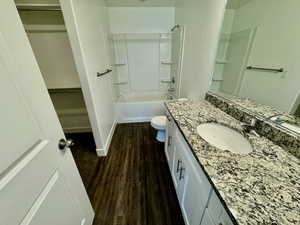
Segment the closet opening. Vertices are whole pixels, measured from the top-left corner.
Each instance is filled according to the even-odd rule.
[[[44,79],[56,112],[64,132],[68,138],[74,139],[76,145],[82,146],[81,142],[85,142],[88,136],[89,142],[93,142],[94,146],[94,140],[85,102],[81,87],[78,73],[75,64],[72,51],[64,21],[62,12],[59,4],[20,4],[16,3],[17,8],[24,27]]]

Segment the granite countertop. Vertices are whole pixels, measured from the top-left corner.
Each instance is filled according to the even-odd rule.
[[[242,108],[254,116],[259,116],[263,118],[268,118],[275,115],[282,115],[278,117],[281,120],[295,125],[300,126],[300,118],[294,115],[289,114],[285,112],[279,110],[274,107],[268,105],[262,104],[248,98],[244,98],[219,92],[217,93],[209,92],[209,94],[213,96],[217,96],[227,100]]]
[[[227,208],[234,217],[239,225],[266,224],[279,225],[300,224],[300,160],[289,153],[269,140],[263,137],[255,137],[254,135],[244,134],[248,139],[253,147],[253,152],[247,155],[241,155],[217,149],[209,144],[197,134],[197,126],[203,123],[212,122],[216,122],[232,128],[243,134],[239,121],[235,119],[206,101],[195,102],[190,101],[175,101],[167,102],[166,106],[182,132],[199,162],[208,175],[216,190],[220,195],[225,203]]]

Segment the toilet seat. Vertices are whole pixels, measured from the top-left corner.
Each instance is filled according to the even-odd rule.
[[[167,120],[166,116],[155,116],[157,117],[153,117],[151,121],[151,123],[152,127],[158,130],[165,130],[166,128]]]

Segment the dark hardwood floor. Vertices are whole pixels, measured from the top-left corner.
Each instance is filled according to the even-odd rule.
[[[179,205],[173,185],[164,153],[164,145],[155,140],[155,130],[151,127],[149,123],[136,123],[134,124],[121,124],[117,126],[111,145],[108,156],[99,158],[95,155],[95,147],[91,134],[78,134],[68,135],[69,138],[73,138],[76,144],[72,150],[76,162],[89,196],[95,211],[95,216],[94,225],[184,225]]]

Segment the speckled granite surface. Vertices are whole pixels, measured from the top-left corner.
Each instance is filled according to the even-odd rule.
[[[300,224],[300,161],[298,159],[269,140],[263,137],[259,138],[248,134],[244,134],[249,140],[253,147],[254,151],[248,155],[242,155],[234,154],[228,151],[222,151],[210,145],[198,135],[196,129],[199,124],[210,122],[216,122],[230,127],[242,133],[242,129],[238,121],[206,101],[199,102],[185,101],[174,101],[166,103],[166,106],[180,128],[199,162],[209,176],[212,182],[226,204],[226,206],[240,225],[252,225],[262,224],[283,225]]]
[[[243,104],[237,99],[234,100],[230,99],[230,100],[216,94],[209,92],[206,95],[206,100],[218,108],[225,112],[239,121],[248,122],[254,117],[258,120],[255,128],[258,133],[279,145],[288,151],[292,154],[300,159],[300,134],[291,131],[275,123],[270,121],[266,121],[265,118],[270,116],[281,113],[272,108],[267,106],[263,107],[258,106],[250,100]],[[265,110],[265,113],[262,112]]]
[[[293,124],[300,126],[300,118],[286,113],[278,110],[275,108],[267,105],[261,104],[258,103],[250,99],[246,98],[237,97],[237,96],[222,95],[222,93],[216,93],[208,92],[208,96],[209,95],[217,97],[220,97],[228,100],[245,110],[249,113],[255,116],[259,116],[264,119],[275,115],[279,115],[280,113],[279,119],[290,123]]]

